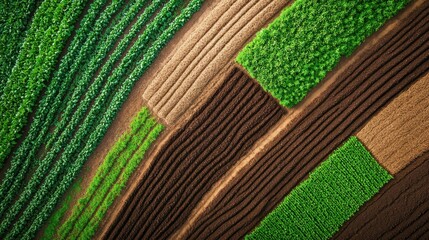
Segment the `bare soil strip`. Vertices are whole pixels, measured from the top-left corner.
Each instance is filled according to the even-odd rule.
[[[384,186],[377,196],[365,204],[355,216],[349,220],[333,238],[334,239],[427,239],[422,236],[429,231],[429,188],[427,187],[429,183],[429,151],[427,151],[415,159],[407,166],[396,174],[394,179]]]
[[[426,75],[398,97],[384,109],[367,123],[357,134],[359,138],[384,167],[394,175],[424,151],[429,150],[429,75]]]
[[[215,79],[222,84],[196,112],[193,117],[176,129],[155,157],[152,164],[130,198],[126,202],[107,233],[104,237],[108,239],[115,239],[125,236],[130,239],[165,239],[171,236],[186,220],[191,212],[211,186],[243,156],[261,136],[265,133],[285,114],[285,110],[254,81],[237,68],[233,68],[224,78]]]
[[[169,124],[173,124],[194,102],[212,80],[228,62],[232,60],[238,52],[252,37],[287,5],[291,2],[287,0],[278,1],[264,0],[240,0],[236,1],[226,0],[218,3],[213,9],[204,13],[202,22],[195,24],[191,34],[187,35],[180,43],[177,51],[170,55],[170,60],[165,62],[163,68],[156,74],[143,95],[154,112]]]
[[[285,123],[274,130],[268,140],[263,140],[232,168],[216,186],[203,199],[185,226],[176,233],[179,238],[194,239],[237,239],[249,232],[288,194],[293,187],[307,177],[308,173],[322,161],[349,136],[355,134],[378,112],[399,94],[428,72],[429,68],[429,2],[416,1],[379,31],[358,50],[337,73],[329,76],[322,84],[322,91],[316,97],[317,89],[289,115],[284,117]],[[329,82],[329,87],[323,86]]]

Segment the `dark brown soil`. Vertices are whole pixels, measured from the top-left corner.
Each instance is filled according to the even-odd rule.
[[[378,194],[373,199],[366,203],[354,217],[348,221],[336,235],[332,239],[428,239],[421,237],[429,231],[429,151],[427,151],[398,173],[393,180],[386,184]]]
[[[268,213],[272,211],[291,190],[297,184],[307,177],[308,173],[324,160],[335,149],[351,135],[355,134],[363,125],[400,93],[406,89],[429,70],[429,2],[426,2],[408,15],[401,18],[387,34],[379,38],[370,48],[365,50],[360,58],[345,71],[341,73],[333,84],[327,91],[305,108],[302,112],[280,135],[272,145],[258,155],[254,164],[244,169],[221,193],[197,222],[187,233],[183,238],[192,239],[236,239],[241,238],[255,227]]]
[[[221,86],[195,114],[191,120],[179,128],[155,158],[154,162],[132,195],[115,221],[106,237],[110,239],[117,239],[121,236],[125,236],[129,239],[164,239],[170,236],[183,224],[193,209],[204,195],[210,188],[262,135],[281,118],[285,111],[276,103],[274,99],[266,94],[259,85],[235,67],[224,79],[217,79],[223,82]]]

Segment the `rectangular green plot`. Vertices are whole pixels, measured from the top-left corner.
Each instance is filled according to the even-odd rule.
[[[393,16],[409,2],[409,0],[388,1],[382,0],[354,1],[342,0],[296,0],[291,6],[286,8],[268,27],[260,31],[256,36],[238,55],[236,61],[244,67],[249,73],[254,78],[260,83],[262,87],[280,101],[283,106],[292,107],[301,101],[310,90],[325,77],[328,72],[334,68],[343,56],[348,56],[370,35],[382,26],[384,22]]]
[[[311,173],[308,178],[293,189],[290,193],[260,224],[253,232],[246,236],[246,239],[327,239],[337,232],[340,228],[361,206],[375,195],[392,177],[372,156],[357,138],[353,136],[346,141],[343,145],[336,150],[318,167]]]

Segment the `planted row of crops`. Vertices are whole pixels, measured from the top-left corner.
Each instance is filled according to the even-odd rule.
[[[372,156],[365,148],[356,137],[351,137],[340,147],[336,150],[300,184],[292,190],[279,206],[265,218],[253,232],[246,236],[246,239],[329,239],[360,207],[379,191],[381,187],[389,181],[392,177]]]
[[[14,65],[27,30],[31,22],[31,18],[41,1],[39,0],[22,0],[20,1],[3,1],[0,5],[0,16],[2,16],[2,20],[0,20],[0,92],[0,96],[3,91],[3,87],[7,80]]]
[[[31,238],[49,216],[59,199],[70,185],[86,160],[101,140],[135,83],[155,59],[161,50],[173,36],[200,7],[203,0],[193,0],[186,5],[185,1],[173,0],[169,1],[163,0],[132,0],[128,2],[113,0],[107,4],[107,0],[95,0],[90,5],[66,52],[52,78],[40,102],[27,136],[13,155],[11,164],[1,184],[0,193],[3,197],[0,202],[0,239]],[[65,6],[82,5],[82,1],[74,1],[70,4],[63,0]],[[34,19],[45,4],[50,1],[44,1],[38,11]],[[38,81],[37,88],[41,88],[43,81]],[[92,217],[90,225],[98,222]],[[93,228],[89,228],[85,234],[90,234]],[[35,89],[28,89],[33,94]]]
[[[163,129],[162,125],[156,123],[155,119],[151,118],[148,108],[143,108],[131,123],[130,130],[122,136],[115,144],[109,152],[90,184],[83,197],[79,199],[77,204],[73,206],[71,214],[59,228],[56,237],[60,239],[90,239],[96,231],[102,219],[113,202],[125,186],[131,175],[143,159],[146,152],[159,135]]]
[[[44,230],[43,234],[41,238],[45,240],[49,240],[53,239],[56,235],[57,229],[59,228],[68,209],[70,209],[72,205],[72,197],[80,192],[81,188],[80,183],[81,185],[81,180],[78,180],[71,186],[71,190],[69,194],[68,193],[60,203],[60,207],[50,216],[48,220],[47,219],[48,224]]]
[[[80,14],[87,0],[45,0],[40,6],[35,14],[12,71],[7,81],[4,85],[0,101],[0,112],[2,113],[0,119],[0,167],[15,144],[22,131],[23,126],[27,123],[28,114],[32,112],[41,91],[53,70],[57,59],[67,39],[71,34],[76,20]]]
[[[236,59],[262,87],[280,101],[283,106],[292,107],[301,101],[310,90],[326,76],[328,72],[336,66],[342,57],[350,55],[367,37],[378,29],[387,20],[393,16],[409,2],[409,0],[391,1],[375,0],[367,1],[327,0],[297,0],[266,28],[260,31],[257,35],[239,54]]]

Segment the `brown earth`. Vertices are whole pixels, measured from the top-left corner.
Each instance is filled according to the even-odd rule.
[[[426,75],[407,90],[395,99],[384,109],[367,123],[357,134],[359,138],[381,164],[391,173],[395,174],[408,164],[420,154],[429,149],[429,75]]]
[[[395,19],[390,21],[379,31],[366,41],[346,63],[332,73],[323,81],[321,89],[316,89],[287,116],[282,119],[286,122],[275,129],[267,139],[261,139],[249,153],[239,161],[216,185],[221,187],[212,189],[203,199],[183,228],[178,230],[175,236],[188,239],[237,239],[249,232],[286,196],[295,185],[305,179],[310,171],[324,160],[328,155],[351,135],[355,134],[378,112],[399,94],[410,86],[418,79],[425,75],[429,69],[429,2],[416,1],[399,14]]]
[[[143,95],[154,112],[169,124],[175,123],[179,118],[194,102],[206,87],[225,65],[233,59],[238,52],[254,35],[258,31],[275,17],[286,6],[292,1],[286,0],[277,1],[265,0],[228,0],[220,1],[209,10],[203,13],[203,21],[196,24],[192,27],[192,32],[183,38],[174,54],[170,55],[169,61],[163,62],[163,66],[150,83]]]
[[[233,166],[236,161],[242,157],[261,136],[281,118],[286,111],[254,81],[237,68],[234,68],[215,80],[221,84],[195,113],[193,117],[176,128],[173,134],[158,153],[139,185],[124,205],[123,210],[117,216],[104,238],[109,239],[115,239],[126,235],[128,239],[165,239],[169,237],[183,224],[202,197],[219,178]]]
[[[428,239],[429,227],[429,187],[429,152],[427,151],[413,160],[410,164],[395,175],[395,178],[385,185],[377,195],[363,206],[358,213],[342,226],[341,230],[334,235],[333,239],[409,239]]]

